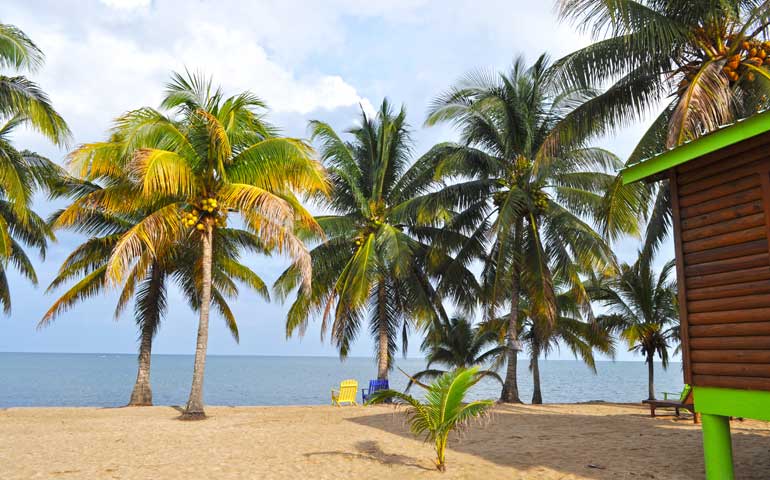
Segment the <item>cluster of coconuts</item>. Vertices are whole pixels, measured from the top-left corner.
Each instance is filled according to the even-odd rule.
[[[729,78],[731,82],[736,82],[740,77],[739,69],[741,68],[741,64],[750,64],[758,67],[764,64],[770,50],[770,42],[748,41],[741,42],[741,49],[735,54],[728,58],[728,61],[723,68],[725,75]],[[752,81],[755,79],[755,74],[749,70],[746,74],[747,80]]]
[[[722,69],[723,73],[731,83],[735,83],[740,79],[742,74],[745,73],[745,79],[749,81],[755,81],[755,73],[747,70],[746,65],[751,65],[759,67],[770,62],[770,41],[746,40],[742,40],[734,54],[725,58],[726,62]],[[697,66],[691,65],[685,68],[685,78],[681,80],[679,86],[680,90],[687,88],[697,72]],[[726,55],[728,51],[736,40],[735,36],[729,35],[718,49],[719,55]]]
[[[200,210],[198,208],[194,208],[189,212],[184,212],[182,216],[182,224],[188,227],[194,227],[199,231],[205,230],[205,226],[203,222],[204,217],[214,217],[215,221],[218,226],[224,226],[226,223],[226,215],[217,209],[218,203],[215,198],[204,198],[199,206]]]
[[[364,232],[355,237],[354,243],[358,247],[362,246],[366,237],[371,233],[377,230],[384,222],[384,216],[380,214],[374,214],[370,219],[369,224],[366,228]]]
[[[763,42],[756,40],[749,40],[747,41],[742,41],[739,48],[736,53],[727,58],[727,62],[722,69],[724,73],[732,83],[737,82],[741,76],[741,73],[747,70],[744,65],[751,65],[758,67],[770,62],[767,58],[770,54],[770,42],[767,41]],[[755,73],[751,71],[746,71],[744,77],[749,81],[755,81]],[[728,42],[733,41],[729,37]]]
[[[533,203],[535,207],[538,212],[543,212],[547,208],[548,202],[548,195],[543,191],[538,189],[532,192]]]

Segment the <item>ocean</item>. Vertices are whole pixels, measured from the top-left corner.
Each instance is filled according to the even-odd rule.
[[[207,361],[204,389],[205,402],[210,405],[318,405],[330,403],[330,388],[338,386],[340,380],[355,378],[363,388],[376,374],[376,364],[372,358],[349,358],[342,362],[334,357],[222,356],[210,355]],[[0,353],[0,407],[79,406],[112,407],[126,405],[136,376],[136,354],[119,354]],[[647,367],[643,362],[611,361],[597,362],[597,374],[580,362],[565,360],[542,360],[541,365],[542,392],[545,403],[582,402],[596,400],[612,402],[637,402],[647,396]],[[184,405],[189,391],[193,362],[193,355],[153,355],[151,378],[155,405]],[[656,363],[656,391],[680,391],[682,387],[681,363],[671,363],[666,371]],[[500,391],[499,382],[486,378],[472,389],[471,398],[498,398]],[[522,400],[528,403],[532,393],[532,381],[526,360],[519,358],[519,387]],[[398,358],[396,365],[410,374],[424,368],[424,360]],[[408,379],[395,369],[390,376],[391,387],[403,389]]]

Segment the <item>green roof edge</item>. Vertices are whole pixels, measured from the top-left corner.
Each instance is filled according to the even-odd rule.
[[[765,111],[724,127],[690,142],[646,160],[627,167],[621,170],[623,184],[629,184],[649,177],[692,160],[699,157],[763,133],[770,131],[770,111]]]

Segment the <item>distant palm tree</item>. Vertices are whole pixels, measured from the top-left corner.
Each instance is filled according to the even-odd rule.
[[[443,365],[452,370],[487,365],[492,365],[491,369],[478,370],[478,376],[488,376],[497,380],[502,384],[503,380],[495,370],[504,358],[505,347],[498,344],[496,332],[482,330],[474,326],[464,317],[453,317],[446,321],[440,321],[432,327],[424,339],[422,349],[426,354],[425,358],[427,362],[426,369],[411,375],[407,391],[415,381],[430,380],[446,373],[446,371],[430,367],[435,364]]]
[[[462,235],[441,228],[451,221],[452,211],[440,216],[422,215],[421,196],[440,184],[433,180],[433,166],[429,160],[419,160],[411,166],[412,145],[404,109],[394,113],[388,101],[384,99],[376,116],[371,118],[362,112],[359,125],[348,131],[353,141],[344,141],[327,123],[312,121],[313,139],[321,143],[320,152],[331,178],[332,188],[330,197],[321,204],[332,214],[315,217],[325,233],[312,252],[312,289],[298,284],[298,268],[294,264],[276,280],[275,289],[283,299],[297,288],[297,296],[289,311],[286,326],[287,336],[296,331],[304,332],[309,319],[316,314],[322,318],[322,333],[331,327],[331,336],[342,357],[346,357],[352,344],[365,322],[375,342],[378,379],[388,379],[400,334],[405,352],[408,327],[430,322],[444,314],[441,299],[448,296],[460,302],[475,303],[474,293],[478,290],[474,275],[449,256],[452,248],[469,243]],[[465,255],[465,262],[473,261],[473,252]]]
[[[5,312],[9,314],[11,307],[10,288],[6,273],[8,267],[12,266],[22,275],[37,284],[37,277],[31,262],[24,250],[24,245],[38,249],[41,255],[45,254],[47,241],[53,239],[53,234],[42,219],[30,208],[35,191],[42,188],[53,190],[64,171],[47,159],[29,151],[16,149],[11,142],[12,133],[19,127],[26,127],[38,132],[57,145],[63,145],[70,138],[70,133],[64,121],[54,109],[49,99],[39,86],[22,75],[8,76],[0,72],[0,304]],[[8,68],[20,71],[34,71],[43,64],[43,53],[22,31],[12,25],[0,24],[0,69]]]
[[[459,369],[442,374],[434,383],[426,387],[425,404],[410,395],[393,390],[382,390],[374,393],[368,403],[379,403],[388,401],[407,406],[407,420],[414,435],[423,436],[434,443],[436,454],[436,466],[439,471],[446,471],[445,453],[449,434],[459,426],[471,420],[484,416],[494,403],[491,399],[468,402],[464,401],[469,389],[479,381],[481,377],[476,366],[468,369]]]
[[[575,296],[570,292],[562,292],[557,295],[557,316],[554,322],[545,321],[531,315],[533,309],[527,304],[526,297],[522,309],[524,320],[522,328],[521,338],[530,355],[530,370],[533,376],[533,389],[532,404],[543,404],[539,364],[540,355],[547,357],[553,350],[565,346],[578,358],[596,372],[594,350],[607,354],[614,354],[614,349],[610,332],[597,322],[586,322],[583,318],[583,313],[581,307],[575,300]]]
[[[618,273],[611,275],[601,275],[590,280],[588,288],[593,298],[610,312],[597,317],[597,321],[608,331],[619,335],[629,346],[629,350],[643,354],[648,368],[648,399],[655,399],[654,380],[654,358],[656,353],[661,360],[663,368],[667,368],[669,360],[669,348],[679,341],[679,323],[675,281],[669,278],[675,264],[673,260],[665,264],[659,274],[655,274],[650,256],[642,255],[633,265],[622,264]]]
[[[288,253],[295,261],[304,286],[310,288],[310,256],[295,230],[300,226],[308,230],[320,228],[292,192],[311,194],[326,190],[326,177],[320,164],[312,159],[310,147],[300,140],[281,137],[263,118],[264,103],[248,91],[228,98],[208,80],[198,75],[175,75],[167,87],[162,107],[173,112],[171,117],[149,107],[130,112],[116,120],[116,131],[131,133],[125,140],[128,153],[94,144],[92,154],[74,156],[70,164],[85,180],[94,181],[117,169],[126,169],[136,180],[130,184],[93,193],[76,201],[58,217],[62,227],[76,224],[84,205],[96,204],[112,215],[126,214],[145,208],[147,214],[117,240],[106,268],[107,279],[116,283],[123,282],[139,266],[143,276],[159,252],[192,237],[200,249],[200,315],[191,392],[182,419],[204,418],[203,384],[210,306],[213,300],[212,283],[216,230],[225,227],[229,215],[238,215],[247,229],[257,236],[266,250]]]
[[[521,299],[524,276],[529,283],[528,294],[540,317],[555,323],[557,308],[553,276],[564,278],[580,303],[588,304],[588,297],[582,287],[581,273],[613,263],[613,256],[606,238],[614,238],[625,232],[634,233],[638,227],[633,198],[626,197],[623,189],[609,190],[615,183],[614,170],[622,164],[614,155],[603,149],[587,146],[583,138],[554,137],[576,105],[590,98],[592,92],[578,89],[570,91],[560,90],[545,55],[528,68],[519,57],[509,72],[497,74],[475,73],[433,101],[426,124],[450,122],[460,129],[460,143],[436,145],[430,155],[441,159],[435,175],[461,180],[441,190],[436,205],[454,204],[462,209],[473,239],[491,239],[491,248],[485,258],[482,279],[489,318],[497,317],[495,310],[508,305],[508,323],[506,332],[507,366],[501,401],[520,402],[516,374]]]
[[[625,0],[609,2],[602,0],[559,0],[560,18],[576,23],[580,29],[591,33],[598,41],[562,58],[555,64],[560,71],[559,80],[571,87],[588,88],[604,88],[604,92],[579,106],[570,116],[570,132],[605,134],[628,125],[631,121],[644,119],[651,112],[659,113],[628,159],[630,164],[684,143],[727,123],[770,107],[770,39],[770,3],[762,1]],[[667,183],[648,186],[647,199],[640,205],[644,209],[652,208],[645,248],[655,250],[668,233],[671,224],[670,193]]]
[[[543,404],[539,364],[539,356],[545,356],[564,345],[595,372],[594,350],[610,355],[614,354],[614,346],[609,332],[595,321],[584,321],[585,306],[578,303],[574,294],[569,291],[559,291],[556,298],[557,308],[557,316],[553,322],[532,314],[539,309],[533,307],[529,298],[525,293],[520,304],[520,324],[518,329],[522,346],[527,348],[529,355],[529,367],[533,377],[533,389],[532,404]],[[482,331],[496,335],[500,343],[504,342],[507,329],[507,320],[504,316],[484,321],[480,327]]]

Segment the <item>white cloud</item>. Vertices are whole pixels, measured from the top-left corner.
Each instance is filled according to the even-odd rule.
[[[378,113],[368,98],[361,98],[359,102],[360,106],[363,110],[367,117],[373,118]]]
[[[338,75],[310,74],[299,76],[292,71],[270,58],[264,48],[258,44],[248,32],[202,22],[190,26],[188,35],[179,39],[174,46],[176,68],[199,69],[214,76],[215,80],[222,83],[228,90],[250,90],[267,101],[272,109],[279,112],[288,112],[304,114],[320,109],[328,110],[357,104],[362,100],[355,88]]]
[[[57,108],[69,122],[77,143],[102,139],[112,119],[125,111],[142,106],[158,106],[164,85],[172,71],[199,70],[210,76],[229,94],[249,90],[261,97],[274,112],[305,115],[318,110],[328,111],[360,104],[371,110],[371,103],[359,94],[356,88],[339,75],[313,72],[298,73],[269,56],[265,48],[258,44],[249,32],[233,28],[227,28],[201,21],[187,23],[184,29],[161,45],[146,44],[127,35],[94,27],[80,34],[52,29],[36,32],[33,37],[47,55],[47,63],[36,79],[49,93]],[[26,141],[33,137],[20,133]]]
[[[133,10],[146,8],[151,5],[151,0],[98,0],[103,4],[109,7],[121,10]]]

